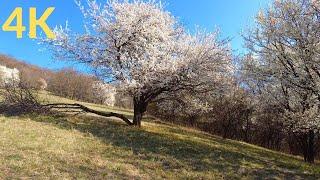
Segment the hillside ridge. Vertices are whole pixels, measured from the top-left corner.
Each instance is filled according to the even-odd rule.
[[[51,116],[28,115],[19,117],[0,117],[0,178],[4,177],[19,178],[23,177],[46,178],[77,178],[100,179],[104,178],[121,179],[219,179],[231,178],[268,179],[276,178],[285,179],[315,179],[320,178],[320,164],[311,165],[303,162],[302,158],[277,152],[253,145],[212,135],[193,129],[166,123],[158,123],[146,118],[141,129],[128,126],[116,119],[87,115],[73,116],[60,114]],[[109,110],[110,107],[86,103],[92,108]],[[60,101],[74,102],[61,97]],[[130,110],[123,110],[127,115],[131,115]],[[116,111],[122,111],[118,107]]]

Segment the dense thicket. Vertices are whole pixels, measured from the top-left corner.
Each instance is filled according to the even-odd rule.
[[[82,74],[77,72],[77,71],[70,69],[64,69],[57,72],[49,79],[48,84],[48,91],[60,96],[65,97],[76,100],[89,101],[94,101],[95,99],[94,95],[93,88],[95,81],[97,81],[94,77]]]

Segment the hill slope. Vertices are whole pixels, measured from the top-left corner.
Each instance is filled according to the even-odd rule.
[[[49,178],[60,179],[64,178],[117,179],[197,179],[248,178],[271,179],[275,178],[286,179],[315,179],[320,178],[320,166],[304,164],[300,158],[283,154],[248,144],[213,136],[194,130],[164,123],[145,122],[142,129],[130,127],[119,121],[87,115],[80,116],[40,116],[8,117],[0,116],[0,179],[5,178]],[[92,107],[102,108],[104,106],[88,104]],[[130,111],[124,111],[130,116]]]
[[[20,72],[22,77],[33,80],[37,80],[41,78],[46,79],[54,74],[54,72],[48,69],[43,68],[33,65],[29,64],[26,62],[18,60],[12,57],[6,55],[0,54],[0,64],[9,68],[17,68]]]

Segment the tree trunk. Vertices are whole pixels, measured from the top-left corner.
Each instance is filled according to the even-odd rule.
[[[134,100],[134,112],[133,125],[136,126],[141,127],[141,121],[144,113],[145,113],[148,103],[144,101],[143,100],[141,97],[135,97]]]
[[[249,141],[249,133],[250,129],[249,118],[246,118],[246,124],[245,133],[245,137],[244,141],[248,143]]]
[[[193,127],[195,126],[197,119],[196,115],[192,115],[188,117],[189,123],[190,126]]]
[[[306,152],[307,150],[307,154],[305,158],[306,162],[310,163],[314,163],[315,152],[314,147],[314,132],[313,130],[309,130],[308,135],[307,148]]]

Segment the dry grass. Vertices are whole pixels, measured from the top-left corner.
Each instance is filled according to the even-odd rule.
[[[19,178],[26,179],[30,178],[35,179],[240,179],[315,179],[320,178],[320,166],[306,164],[298,157],[283,154],[248,144],[230,140],[225,140],[219,137],[212,136],[195,130],[167,124],[156,124],[150,121],[144,123],[141,129],[129,127],[120,121],[87,115],[79,116],[35,116],[30,115],[22,117],[8,117],[0,116],[0,179],[6,179]],[[94,108],[109,109],[101,105],[86,104]],[[129,109],[124,112],[131,116]]]

